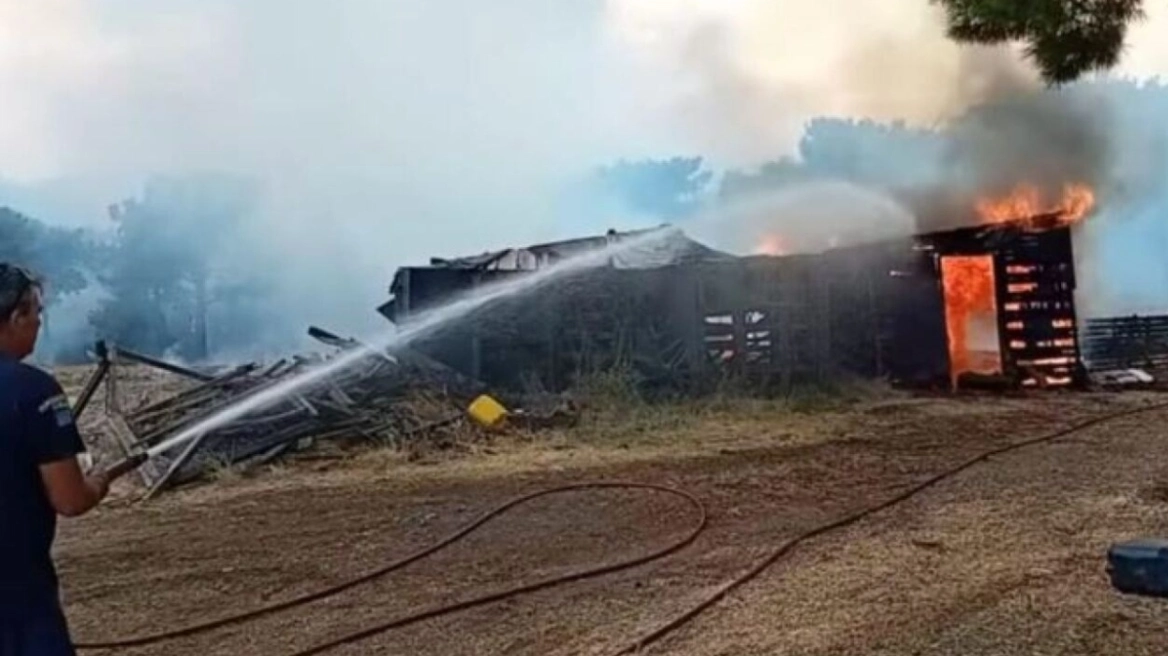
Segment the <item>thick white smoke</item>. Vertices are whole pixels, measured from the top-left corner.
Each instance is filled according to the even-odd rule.
[[[854,117],[926,127],[939,125],[979,102],[1008,90],[1038,87],[1037,77],[1013,48],[964,48],[946,39],[941,11],[924,0],[888,0],[879,4],[849,0],[735,0],[727,2],[692,0],[608,0],[606,15],[609,31],[646,73],[660,77],[658,106],[668,108],[668,120],[692,151],[708,155],[716,165],[749,167],[794,152],[809,120],[823,116]],[[727,208],[721,228],[705,230],[712,220],[702,221],[701,232],[719,240],[716,245],[742,252],[744,244],[757,244],[781,233],[783,250],[813,250],[871,239],[912,233],[918,227],[910,212],[881,191],[840,184],[817,185],[758,199],[748,207]]]
[[[927,0],[818,0],[608,0],[606,16],[611,32],[645,70],[659,76],[657,107],[669,107],[668,118],[691,150],[713,156],[718,164],[749,166],[793,152],[809,118],[823,116],[905,122],[922,127],[939,126],[984,100],[1028,96],[1040,87],[1034,70],[1016,47],[966,48],[945,39],[941,11]],[[1077,95],[1076,105],[1043,122],[1041,102],[1019,113],[1007,126],[993,126],[961,142],[975,169],[1016,178],[1039,179],[1077,171],[1102,184],[1100,211],[1077,235],[1081,293],[1080,309],[1091,315],[1168,310],[1168,278],[1160,252],[1168,240],[1168,224],[1161,219],[1168,208],[1168,138],[1152,116],[1162,113],[1159,100],[1116,87],[1101,87],[1093,100],[1089,89]],[[829,243],[912,229],[913,224],[883,198],[877,202],[856,193],[824,192],[820,185],[758,201],[767,204],[735,212],[747,217],[729,239],[739,250],[771,232],[786,235],[784,246],[816,248]],[[1113,75],[1144,80],[1168,72],[1168,4],[1147,2],[1147,19],[1131,27],[1124,59]],[[941,179],[919,180],[923,188],[961,181]],[[980,175],[965,175],[977,187]],[[725,225],[708,233],[725,234]]]
[[[673,81],[674,118],[689,127],[698,151],[737,163],[754,163],[791,150],[800,137],[805,122],[815,116],[847,116],[931,126],[998,92],[1002,84],[1031,85],[1037,79],[1012,48],[964,48],[945,38],[941,10],[925,0],[885,0],[877,3],[854,0],[731,0],[716,2],[697,0],[608,0],[606,16],[611,30],[649,68]]]
[[[209,170],[243,175],[264,185],[262,205],[246,228],[246,245],[259,266],[278,269],[289,331],[300,334],[308,321],[361,332],[384,326],[372,309],[383,300],[395,266],[570,235],[582,228],[558,221],[557,193],[566,184],[616,156],[668,152],[669,141],[637,110],[638,89],[604,39],[599,5],[522,0],[488,3],[471,0],[406,1],[358,0],[293,4],[282,0],[162,0],[145,5],[109,0],[0,0],[0,181],[7,180],[0,202],[54,223],[105,225],[105,205],[138,193],[147,176]]]
[[[397,265],[608,228],[571,223],[557,193],[569,182],[618,157],[706,154],[715,167],[755,164],[790,153],[808,118],[823,114],[936,123],[1009,84],[1029,84],[1033,77],[1008,50],[963,49],[947,41],[928,0],[581,0],[335,0],[321,3],[278,0],[0,0],[0,202],[55,224],[106,225],[105,205],[138,193],[147,176],[210,170],[243,175],[263,183],[263,201],[231,251],[250,254],[255,266],[279,273],[282,314],[272,319],[299,335],[307,322],[361,333],[383,325],[371,308],[384,300],[389,277]],[[1146,76],[1167,67],[1160,7],[1149,6],[1153,17],[1133,35],[1129,70]]]
[[[737,163],[753,164],[792,150],[807,120],[819,116],[840,116],[932,126],[948,120],[974,104],[1013,88],[1035,88],[1038,78],[1018,46],[974,47],[957,44],[945,37],[942,9],[928,0],[816,0],[605,0],[607,29],[614,40],[629,50],[644,71],[655,77],[655,109],[667,108],[670,119],[689,128],[694,150]],[[1147,2],[1147,19],[1133,25],[1117,75],[1147,78],[1168,73],[1168,4]]]

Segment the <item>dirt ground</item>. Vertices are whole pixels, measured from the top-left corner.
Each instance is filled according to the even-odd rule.
[[[782,541],[819,524],[880,501],[976,453],[1126,407],[1168,400],[1166,394],[1037,394],[1031,398],[890,399],[808,414],[762,402],[706,410],[691,417],[681,411],[541,439],[500,439],[466,456],[409,462],[387,451],[301,464],[188,489],[139,506],[120,501],[62,527],[58,553],[68,613],[77,640],[93,641],[182,626],[335,584],[423,546],[514,495],[577,481],[626,479],[686,488],[709,505],[710,527],[687,549],[650,565],[407,626],[330,653],[342,654],[608,654],[665,622],[741,572]],[[875,654],[1162,654],[1168,641],[1168,602],[1123,598],[1110,590],[1104,570],[1107,545],[1126,538],[1168,533],[1168,409],[1099,425],[1058,442],[996,457],[891,510],[808,543],[648,652],[689,656]],[[445,552],[345,594],[240,627],[119,654],[285,654],[384,620],[528,581],[645,553],[683,534],[694,520],[683,502],[650,492],[586,491],[542,499],[497,520]]]

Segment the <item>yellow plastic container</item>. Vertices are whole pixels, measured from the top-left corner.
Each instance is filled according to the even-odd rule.
[[[479,424],[488,428],[493,428],[497,427],[506,419],[508,412],[506,408],[493,398],[484,394],[476,398],[470,405],[467,411],[471,418]]]

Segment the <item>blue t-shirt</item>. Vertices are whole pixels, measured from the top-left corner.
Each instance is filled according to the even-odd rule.
[[[49,501],[40,476],[39,465],[77,456],[85,450],[66,397],[58,383],[44,371],[0,355],[0,616],[12,616],[47,608],[55,608],[58,601],[58,581],[50,553],[56,530],[57,517]]]

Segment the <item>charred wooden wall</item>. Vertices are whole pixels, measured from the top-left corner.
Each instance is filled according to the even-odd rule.
[[[639,270],[598,269],[567,277],[532,292],[496,302],[461,321],[426,337],[417,346],[432,356],[495,386],[564,389],[581,375],[622,366],[634,369],[649,387],[692,390],[711,386],[731,374],[781,388],[808,381],[822,382],[844,374],[917,382],[945,378],[947,365],[938,283],[927,257],[916,250],[910,239],[897,242],[822,254],[778,258],[762,257]],[[404,322],[421,298],[439,303],[445,286],[451,296],[517,274],[418,268],[409,272],[411,305],[398,304],[393,320]]]
[[[993,255],[999,341],[1004,373],[1033,385],[1040,375],[1044,380],[1070,383],[1082,378],[1078,336],[1078,322],[1074,299],[1076,285],[1071,230],[1065,227],[1038,231],[1030,231],[1009,226],[972,228],[920,236],[920,243],[939,257],[947,255]]]
[[[1094,318],[1086,320],[1083,335],[1083,351],[1086,364],[1093,370],[1123,369],[1134,368],[1163,371],[1168,369],[1168,316],[1137,316]]]
[[[1075,283],[1069,230],[1030,231],[978,228],[919,236],[809,255],[746,258],[641,270],[596,268],[493,304],[423,340],[418,347],[441,361],[495,386],[564,389],[580,375],[624,365],[637,370],[650,386],[690,388],[707,386],[731,373],[783,388],[805,381],[822,382],[845,374],[889,379],[897,383],[944,386],[949,382],[949,360],[939,259],[945,255],[984,254],[994,255],[1003,373],[1024,377],[1036,369],[1051,376],[1067,376],[1079,361],[1073,298]],[[523,273],[417,268],[401,278],[409,284],[390,319],[405,322],[414,311]]]
[[[906,239],[834,250],[819,256],[829,276],[834,312],[833,352],[846,370],[874,377],[887,377],[895,382],[921,386],[944,385],[948,378],[949,366],[943,297],[936,259],[915,240]]]
[[[571,384],[579,375],[625,365],[634,368],[650,381],[686,380],[696,354],[693,350],[698,323],[691,287],[681,284],[689,269],[672,267],[646,270],[598,269],[549,282],[535,291],[496,300],[459,321],[430,332],[415,345],[420,350],[472,376],[501,387],[520,388],[536,386],[559,390]],[[459,289],[491,286],[518,274],[507,272],[461,272],[475,283],[459,282]],[[417,269],[409,277],[424,286],[440,279],[427,269]],[[399,305],[398,323],[408,321],[409,309],[403,317]]]

